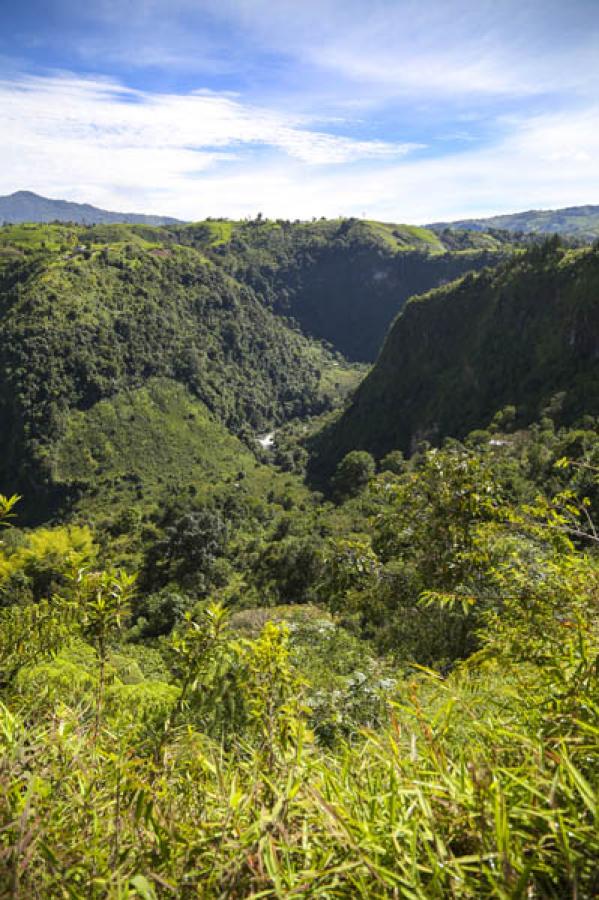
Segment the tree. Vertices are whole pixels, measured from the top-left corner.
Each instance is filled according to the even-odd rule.
[[[406,469],[406,461],[403,453],[399,450],[393,450],[386,454],[380,462],[379,466],[380,472],[390,472],[399,475]]]
[[[219,512],[211,509],[201,509],[186,513],[178,518],[165,529],[165,536],[150,549],[146,562],[146,581],[151,585],[162,585],[172,578],[181,584],[204,591],[207,587],[209,576],[217,559],[221,556],[227,543],[228,533],[227,524]]]
[[[332,479],[332,485],[334,493],[337,499],[342,500],[359,494],[368,484],[375,473],[375,462],[371,454],[365,451],[351,451],[340,462]]]

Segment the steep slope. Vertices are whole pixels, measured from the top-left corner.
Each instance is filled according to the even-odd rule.
[[[160,228],[142,224],[123,225],[101,224],[85,231],[85,237],[78,237],[78,229],[62,224],[39,226],[24,224],[0,231],[0,265],[22,247],[72,250],[79,240],[97,245],[118,241],[146,241],[161,247],[185,246],[198,250],[238,281],[249,286],[267,307],[277,314],[294,320],[305,334],[326,341],[352,361],[374,362],[390,323],[409,296],[454,279],[465,272],[497,263],[511,248],[510,236],[451,232],[442,235],[417,227],[351,219],[321,220],[308,223],[257,219],[252,221],[208,220],[187,225],[175,224]]]
[[[451,236],[445,241],[430,231],[412,226],[387,224],[353,219],[321,220],[310,223],[272,222],[259,219],[249,223],[205,223],[181,229],[178,233],[179,240],[191,239],[203,241],[231,274],[253,288],[274,311],[296,320],[305,333],[327,341],[351,360],[370,362],[376,358],[389,325],[408,297],[453,279],[466,272],[496,263],[507,250],[502,240],[486,235]]]
[[[46,237],[44,249],[12,242],[13,254],[0,269],[0,481],[8,491],[16,490],[37,498],[35,502],[52,504],[57,482],[54,471],[55,448],[65,432],[73,410],[86,410],[122,391],[141,387],[152,377],[167,377],[187,387],[227,428],[242,434],[267,428],[290,417],[322,411],[322,372],[332,361],[323,348],[294,331],[260,302],[250,288],[240,285],[193,248],[153,244],[124,229],[111,232],[125,240],[98,244],[96,229],[75,233],[78,250],[50,247],[55,231],[37,228]]]
[[[422,438],[435,442],[446,436],[460,437],[477,427],[485,427],[499,407],[515,404],[519,423],[529,423],[558,393],[562,421],[571,421],[583,413],[599,415],[599,249],[564,251],[549,243],[493,270],[468,275],[457,282],[411,300],[393,324],[376,366],[357,390],[345,414],[317,437],[313,470],[326,476],[349,449],[365,449],[379,456],[394,448],[409,452]]]
[[[599,236],[599,205],[586,205],[575,207],[569,207],[556,210],[535,210],[476,219],[468,219],[447,223],[436,223],[428,227],[438,232],[445,228],[456,229],[463,229],[480,232],[486,232],[493,229],[503,229],[514,232],[545,234],[558,233],[575,236],[587,240],[591,240]]]
[[[233,493],[239,498],[244,492],[263,499],[274,490],[283,493],[290,477],[260,464],[250,449],[222,425],[214,414],[183,385],[167,378],[151,378],[142,387],[122,391],[85,409],[73,409],[68,414],[63,432],[53,446],[51,456],[52,482],[62,491],[65,508],[82,515],[85,521],[107,515],[111,519],[126,518],[134,506],[143,511],[156,505],[160,508],[180,498],[199,504]]]
[[[29,191],[18,191],[12,194],[0,197],[0,224],[29,222],[36,223],[65,222],[83,224],[108,223],[135,223],[157,225],[176,224],[179,220],[171,217],[107,211],[90,205],[55,199],[46,198]]]

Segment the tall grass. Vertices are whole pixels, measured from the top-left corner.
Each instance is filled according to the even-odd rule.
[[[135,727],[108,720],[96,742],[93,709],[48,704],[16,714],[3,705],[0,716],[1,768],[0,868],[6,897],[267,897],[544,898],[592,898],[599,889],[599,842],[597,784],[598,716],[597,695],[589,690],[570,698],[570,710],[554,709],[534,669],[511,673],[492,663],[442,679],[423,672],[389,698],[388,726],[376,733],[366,731],[328,752],[318,747],[306,725],[300,704],[282,696],[259,727],[227,748],[185,723],[173,731],[160,761],[145,748]]]

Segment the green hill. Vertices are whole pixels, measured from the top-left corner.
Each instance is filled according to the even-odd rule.
[[[27,223],[0,229],[0,269],[32,250],[75,252],[80,245],[101,249],[107,244],[130,244],[147,251],[168,251],[181,255],[181,246],[200,253],[216,267],[250,289],[270,311],[292,320],[305,334],[330,343],[334,349],[353,361],[372,362],[376,358],[388,327],[408,297],[447,282],[466,272],[497,263],[510,249],[510,236],[449,232],[440,236],[424,228],[351,219],[321,220],[310,222],[269,221],[259,218],[252,221],[208,220],[187,225],[179,224],[158,227],[147,224],[100,224],[86,229],[59,223],[43,226]]]
[[[489,235],[450,235],[442,239],[426,229],[355,220],[321,220],[310,223],[258,220],[250,221],[209,220],[188,225],[102,223],[92,226],[24,223],[0,227],[0,482],[9,490],[36,497],[36,516],[49,516],[77,493],[56,467],[57,448],[79,412],[84,413],[159,378],[181,385],[230,431],[247,439],[294,419],[329,411],[361,374],[345,364],[340,352],[355,360],[374,360],[388,326],[409,295],[504,258],[509,248]],[[322,346],[323,338],[337,355]]]
[[[239,284],[195,248],[151,242],[124,226],[71,230],[57,226],[20,226],[1,230],[5,252],[0,270],[0,431],[2,435],[0,481],[10,489],[37,496],[37,505],[54,497],[54,448],[64,435],[74,410],[88,410],[103,400],[142,386],[153,377],[168,378],[188,388],[228,429],[247,436],[293,417],[317,413],[328,407],[322,391],[323,375],[334,359],[320,346],[304,337],[266,307],[249,287]]]
[[[178,501],[203,505],[233,493],[265,498],[277,485],[283,493],[289,477],[259,462],[250,448],[228,431],[208,409],[182,385],[170,379],[152,377],[143,387],[122,391],[85,409],[71,410],[62,434],[53,446],[51,457],[52,483],[64,491],[65,506],[87,521],[107,515],[113,520],[135,507],[145,511]],[[298,485],[299,492],[308,493]]]
[[[437,442],[446,436],[462,437],[473,429],[486,427],[497,410],[507,405],[515,405],[519,424],[530,423],[551,402],[560,420],[572,422],[578,415],[599,413],[599,249],[563,251],[550,242],[494,269],[468,275],[452,284],[411,300],[395,321],[375,367],[356,392],[344,415],[318,436],[314,470],[329,474],[342,456],[352,449],[366,449],[378,457],[395,448],[410,452],[422,440]]]
[[[506,249],[501,240],[484,234],[440,237],[428,230],[416,227],[350,219],[320,220],[309,223],[259,220],[243,223],[210,222],[174,229],[178,240],[198,241],[236,278],[252,287],[275,312],[294,318],[305,333],[327,341],[351,360],[370,362],[375,360],[389,325],[408,297],[453,279],[466,272],[496,263]]]
[[[468,219],[447,223],[436,223],[428,227],[438,233],[446,228],[455,229],[463,229],[478,232],[487,232],[494,229],[503,229],[513,232],[544,234],[558,233],[572,236],[591,241],[599,236],[599,206],[585,205],[586,206],[569,207],[556,210],[532,210],[483,218]]]

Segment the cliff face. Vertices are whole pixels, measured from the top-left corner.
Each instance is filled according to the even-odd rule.
[[[226,238],[211,248],[217,259],[234,277],[250,285],[275,312],[292,317],[307,334],[330,342],[335,349],[354,361],[370,362],[376,359],[390,324],[409,297],[454,279],[468,271],[496,264],[511,250],[510,246],[488,235],[449,235],[448,242],[426,229],[358,220],[324,220],[311,223],[297,223],[261,221],[235,224]],[[184,227],[182,237],[192,232]]]
[[[497,261],[497,254],[483,252],[430,254],[420,251],[410,251],[388,256],[369,248],[356,248],[353,252],[333,247],[322,253],[314,263],[301,270],[294,269],[281,272],[277,275],[275,287],[278,299],[274,310],[294,317],[306,332],[329,342],[349,359],[368,362],[376,360],[390,324],[409,297],[452,280],[468,271],[476,270]]]
[[[485,427],[498,409],[510,403],[517,407],[518,422],[529,423],[556,394],[561,394],[561,417],[570,422],[580,413],[599,414],[599,250],[563,251],[538,248],[496,269],[468,275],[459,281],[410,300],[392,326],[376,366],[358,389],[346,413],[317,437],[314,470],[328,474],[349,449],[366,449],[378,456],[397,448],[409,453],[419,440],[439,441],[446,436],[462,437],[475,428]]]

